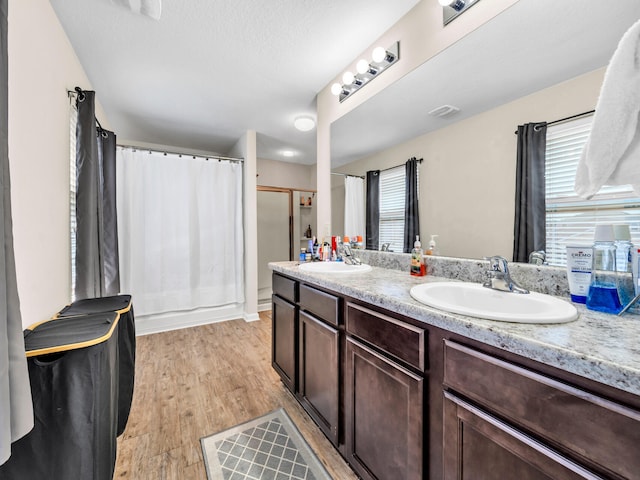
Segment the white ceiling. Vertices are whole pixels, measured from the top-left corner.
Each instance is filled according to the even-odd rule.
[[[288,160],[306,164],[315,164],[315,130],[304,133],[293,128],[293,119],[300,114],[315,114],[315,97],[339,72],[416,4],[419,0],[271,0],[164,0],[159,21],[133,13],[109,0],[49,0],[60,20],[119,139],[225,154],[249,128],[258,132],[258,156],[282,160],[282,148],[296,151],[296,156]]]
[[[331,137],[332,166],[339,166],[456,122],[542,89],[604,66],[608,63],[619,41],[628,28],[640,19],[640,0],[617,0],[613,2],[598,0],[521,0],[507,10],[332,124]],[[456,105],[461,111],[446,118],[435,118],[428,115],[429,111],[444,104]],[[527,121],[552,121],[552,118],[534,118]],[[471,8],[465,15],[474,14]]]

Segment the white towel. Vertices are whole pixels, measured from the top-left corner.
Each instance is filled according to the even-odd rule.
[[[596,194],[603,185],[631,185],[636,193],[640,196],[640,19],[623,36],[607,68],[597,104],[591,132],[582,154],[576,173],[575,190],[578,195],[587,199]]]

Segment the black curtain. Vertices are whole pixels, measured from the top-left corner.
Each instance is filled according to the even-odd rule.
[[[97,126],[95,116],[95,91],[79,91],[77,96],[76,163],[77,172],[76,211],[77,230],[76,237],[76,267],[75,300],[119,294],[118,254],[117,241],[117,215],[115,201],[115,135]]]
[[[8,50],[7,46],[8,6],[7,0],[0,0],[0,189],[0,368],[0,465],[4,464],[11,454],[11,445],[30,431],[34,424],[31,392],[22,329],[22,323],[17,285],[12,226],[11,203],[11,194],[8,149]]]
[[[404,239],[404,253],[410,253],[416,240],[416,236],[420,234],[418,198],[418,165],[422,160],[417,160],[414,156],[406,162],[405,171],[405,216]]]
[[[513,262],[528,262],[528,256],[533,251],[546,249],[545,199],[545,156],[547,123],[529,123],[518,127],[518,134],[516,181]]]
[[[375,170],[366,172],[366,249],[371,250],[379,250],[379,178],[380,170]]]

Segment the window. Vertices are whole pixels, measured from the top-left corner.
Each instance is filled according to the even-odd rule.
[[[379,185],[379,245],[381,246],[386,243],[390,243],[389,250],[402,253],[404,249],[405,202],[406,192],[406,169],[404,164],[393,168],[381,171]]]
[[[566,265],[566,245],[592,245],[595,223],[620,224],[624,223],[630,226],[632,241],[635,245],[640,245],[640,198],[635,194],[630,186],[605,186],[591,200],[585,200],[577,196],[574,191],[574,183],[577,165],[591,128],[592,116],[550,126],[547,131],[546,160],[546,250],[548,264],[562,266]]]

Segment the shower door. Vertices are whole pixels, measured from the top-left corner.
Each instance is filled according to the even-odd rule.
[[[268,267],[268,262],[281,261],[287,261],[292,259],[291,234],[291,220],[292,216],[291,207],[292,190],[266,187],[258,187],[257,198],[257,215],[258,223],[257,227],[258,253],[258,305],[270,304],[272,291],[271,272]]]

